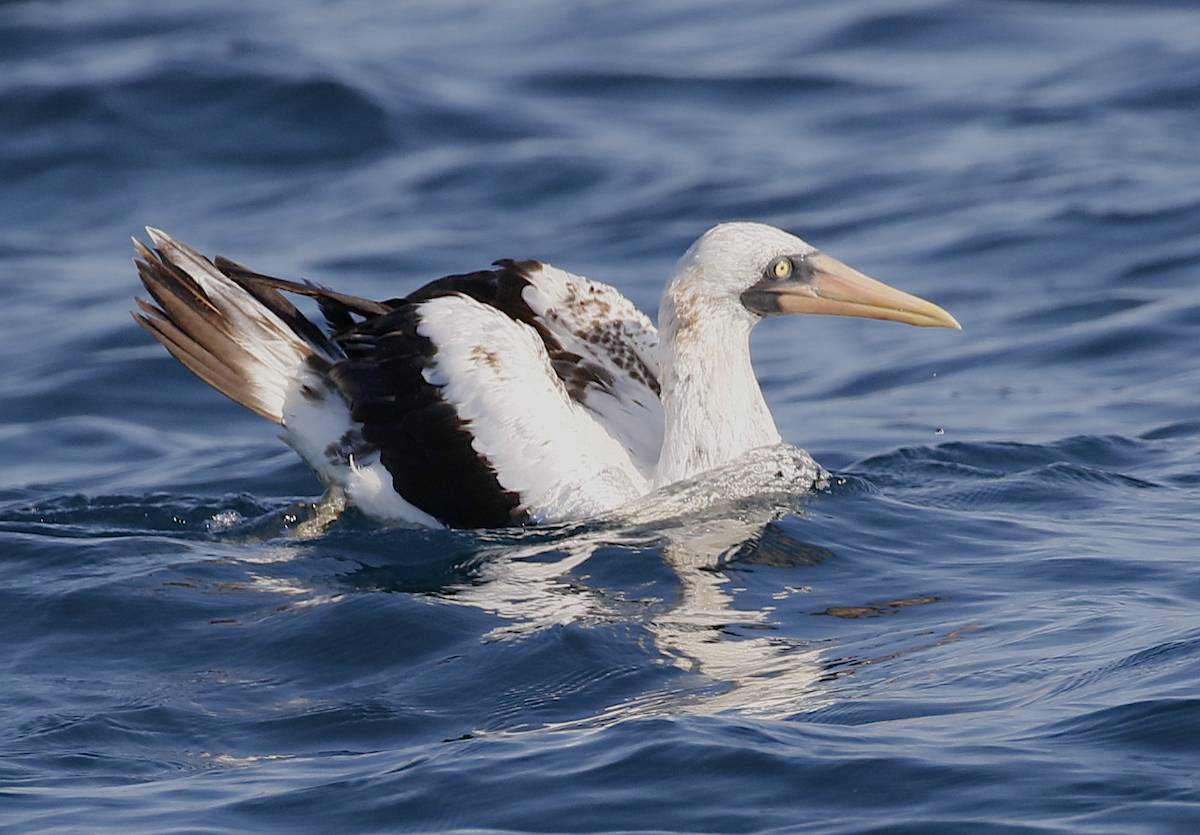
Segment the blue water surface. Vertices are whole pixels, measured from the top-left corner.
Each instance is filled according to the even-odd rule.
[[[756,0],[749,2],[262,0],[63,0],[0,4],[0,830],[15,833],[820,833],[824,835],[1191,833],[1200,831],[1200,112],[1200,10],[1193,2],[1041,2],[1010,0]],[[816,316],[766,322],[754,335],[756,366],[783,434],[835,473],[815,496],[762,496],[662,520],[503,532],[389,530],[353,513],[317,537],[301,526],[321,487],[266,423],[195,380],[128,317],[137,283],[129,241],[146,223],[258,269],[384,299],[502,257],[539,258],[617,285],[650,312],[678,255],[711,224],[740,218],[779,224],[871,275],[941,303],[962,321],[962,333]]]

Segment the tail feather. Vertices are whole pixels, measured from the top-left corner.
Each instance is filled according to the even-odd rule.
[[[239,379],[230,366],[217,361],[211,349],[201,345],[182,331],[169,319],[164,319],[162,311],[139,298],[137,302],[142,312],[133,312],[133,317],[190,370],[210,385],[223,392],[236,391],[239,386]],[[259,409],[246,402],[247,398],[235,397],[235,399],[261,413]]]
[[[357,315],[366,318],[385,314],[396,308],[396,302],[379,302],[339,292],[308,282],[297,282],[265,275],[251,270],[224,257],[217,256],[213,262],[219,271],[259,297],[265,299],[268,287],[314,298],[323,306],[332,306],[344,313]],[[279,294],[278,298],[294,313],[294,308]]]
[[[159,230],[148,228],[155,251],[136,240],[139,276],[157,306],[139,298],[134,318],[192,372],[228,397],[277,424],[284,425],[284,403],[292,387],[311,368],[310,363],[325,365],[333,361],[333,349],[325,336],[273,287],[257,287],[227,276],[209,260]]]

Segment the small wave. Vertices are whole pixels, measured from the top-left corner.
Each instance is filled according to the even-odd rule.
[[[532,91],[571,96],[613,95],[628,100],[646,97],[660,103],[679,96],[688,97],[697,96],[727,98],[732,101],[761,106],[764,100],[774,96],[791,97],[806,93],[843,91],[848,88],[870,88],[843,78],[819,73],[723,75],[676,75],[645,72],[595,72],[558,73],[532,76],[525,84]]]
[[[382,151],[395,141],[387,113],[364,92],[335,79],[318,77],[294,79],[250,73],[226,74],[196,70],[155,68],[152,74],[114,82],[27,87],[6,91],[6,106],[16,109],[15,123],[30,135],[54,135],[56,140],[14,144],[16,137],[9,137],[3,171],[21,180],[87,159],[93,165],[138,165],[184,158],[226,166],[323,165]],[[93,126],[85,135],[68,128],[82,121]]]
[[[848,469],[848,477],[864,479],[897,500],[955,509],[1024,510],[1035,505],[1050,513],[1069,513],[1100,506],[1113,490],[1152,489],[1163,486],[1158,482],[1129,472],[1150,469],[1163,457],[1160,451],[1144,441],[1112,436],[1072,436],[1050,444],[1026,444],[1014,442],[952,442],[932,447],[908,447],[864,460]]]
[[[1053,724],[1043,734],[1044,738],[1082,742],[1107,746],[1115,744],[1145,751],[1200,754],[1200,736],[1183,729],[1193,729],[1200,725],[1200,699],[1172,699],[1140,701],[1092,711],[1071,719]]]
[[[93,537],[171,533],[186,537],[241,533],[268,525],[277,526],[281,535],[310,504],[268,504],[245,494],[229,495],[219,499],[162,494],[146,496],[124,495],[92,496],[73,494],[25,501],[12,501],[0,507],[0,530],[56,536]]]
[[[629,504],[613,513],[610,518],[618,523],[635,524],[671,519],[678,520],[694,515],[710,516],[751,506],[766,507],[777,501],[780,508],[796,508],[796,502],[827,486],[828,475],[806,451],[787,444],[752,450],[729,463],[686,480],[669,485]]]

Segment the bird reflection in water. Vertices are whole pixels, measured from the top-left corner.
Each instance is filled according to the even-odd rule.
[[[770,603],[746,603],[754,594],[740,594],[737,579],[755,566],[788,569],[814,565],[833,555],[825,548],[796,539],[791,532],[815,495],[827,485],[829,477],[803,450],[783,444],[752,451],[726,466],[652,494],[596,522],[549,528],[484,532],[411,532],[432,549],[428,559],[406,554],[403,562],[392,561],[406,534],[396,531],[348,531],[358,561],[365,546],[385,560],[364,560],[356,571],[314,589],[312,579],[287,576],[280,568],[315,547],[314,555],[335,546],[319,506],[294,507],[271,523],[259,519],[225,531],[276,542],[255,550],[257,567],[239,588],[289,595],[293,600],[265,617],[337,602],[353,591],[382,590],[427,596],[445,604],[477,608],[504,621],[482,636],[483,643],[522,640],[550,628],[629,624],[645,630],[658,657],[687,674],[686,678],[624,700],[576,722],[603,723],[643,716],[736,712],[777,719],[820,708],[834,698],[827,683],[872,659],[829,658],[827,644],[800,640],[777,632],[772,613],[777,603],[801,591],[797,582],[768,593]],[[845,617],[851,612],[846,606],[816,613]],[[889,601],[890,608],[927,601]]]
[[[825,676],[818,647],[771,634],[770,608],[737,608],[732,583],[736,566],[754,564],[791,567],[817,563],[831,554],[825,549],[793,539],[776,522],[787,514],[804,514],[803,505],[825,482],[826,474],[801,450],[781,445],[752,452],[734,464],[649,498],[596,526],[574,529],[563,537],[527,546],[502,546],[482,556],[476,578],[446,591],[445,601],[482,608],[508,621],[487,634],[486,640],[517,639],[554,626],[615,623],[630,616],[630,600],[584,581],[589,560],[605,560],[609,548],[636,550],[640,559],[661,559],[673,573],[675,600],[641,605],[641,621],[662,657],[679,668],[702,677],[712,686],[647,693],[613,706],[590,722],[669,713],[745,712],[767,717],[782,717],[821,706],[820,685]]]

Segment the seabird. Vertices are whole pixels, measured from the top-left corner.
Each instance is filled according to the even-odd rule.
[[[282,436],[329,487],[378,520],[441,527],[490,527],[561,522],[593,517],[657,489],[729,462],[753,449],[782,442],[751,365],[749,333],[757,321],[782,314],[816,313],[893,320],[920,326],[960,328],[952,316],[937,305],[885,285],[820,252],[794,235],[764,224],[739,222],[718,225],[701,236],[681,258],[662,298],[657,327],[615,288],[536,261],[497,260],[492,269],[440,278],[401,298],[376,302],[305,283],[264,276],[221,257],[211,261],[160,230],[147,228],[154,249],[136,240],[138,273],[154,303],[139,298],[135,318],[184,365],[223,394],[282,427]],[[315,298],[326,321],[323,329],[302,314],[283,292]]]

